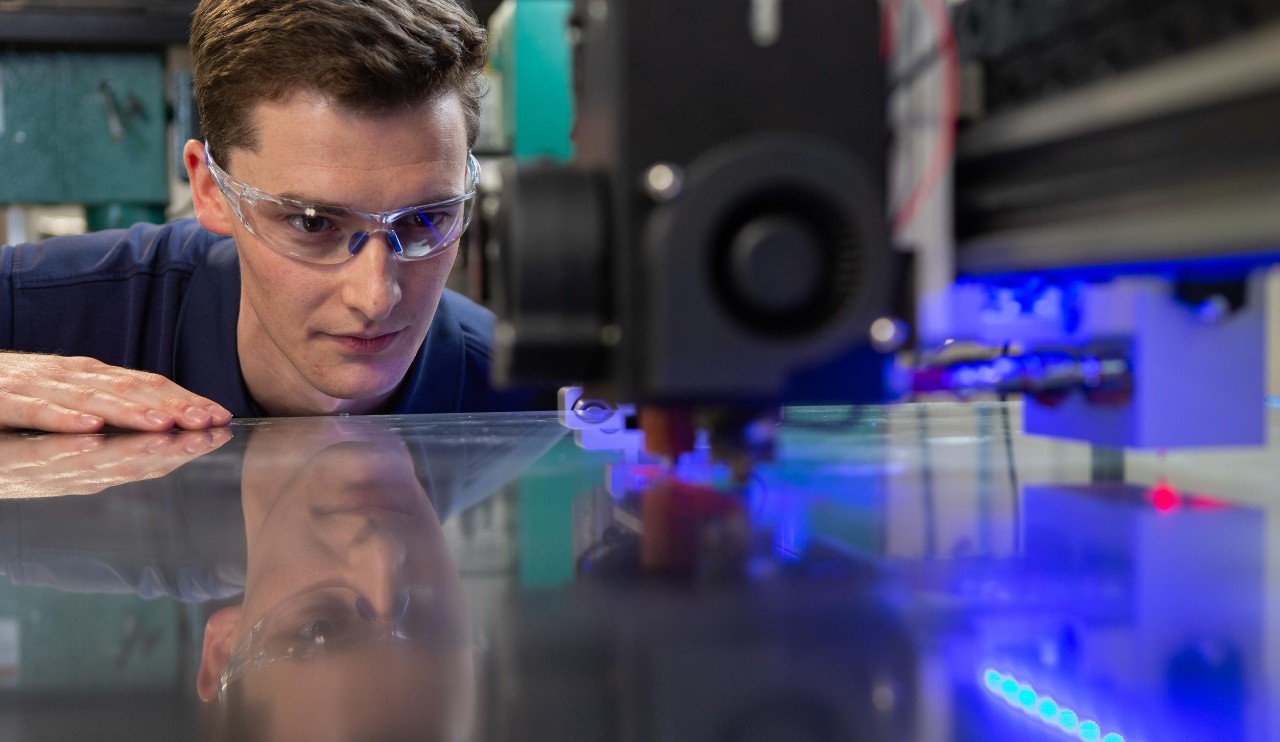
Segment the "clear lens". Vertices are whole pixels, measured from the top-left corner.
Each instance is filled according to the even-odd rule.
[[[340,263],[351,257],[350,247],[362,247],[366,240],[351,240],[354,235],[384,231],[394,232],[404,250],[403,257],[410,258],[428,257],[446,247],[459,237],[468,220],[471,202],[470,198],[461,201],[420,207],[390,216],[386,222],[355,213],[321,209],[283,202],[244,200],[243,216],[250,230],[276,250],[309,262],[324,263]]]
[[[220,188],[233,205],[245,226],[271,248],[279,252],[311,263],[334,264],[345,262],[368,242],[367,236],[386,231],[387,242],[402,258],[419,259],[430,257],[440,252],[458,239],[469,224],[476,186],[479,178],[479,165],[472,155],[468,155],[467,193],[463,196],[443,202],[376,214],[312,205],[283,199],[260,192],[226,174],[207,154],[207,160]]]
[[[460,235],[465,226],[471,202],[467,201],[437,206],[418,208],[395,219],[389,226],[399,239],[406,257],[423,257],[449,244]]]
[[[328,263],[341,262],[349,257],[345,249],[345,235],[365,228],[368,221],[332,212],[325,212],[292,204],[266,201],[245,201],[244,216],[247,225],[252,232],[274,249],[309,262]]]
[[[459,607],[436,600],[432,590],[423,586],[404,590],[392,611],[392,615],[378,616],[368,601],[356,591],[344,586],[316,589],[287,599],[267,612],[253,628],[224,671],[221,681],[223,689],[247,670],[256,669],[278,661],[306,658],[320,653],[341,650],[389,638],[451,649],[465,648],[482,649],[483,643],[478,634],[467,626]]]

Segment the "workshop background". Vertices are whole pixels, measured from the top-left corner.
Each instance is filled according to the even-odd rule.
[[[180,157],[183,142],[200,134],[192,96],[190,60],[184,44],[194,0],[0,0],[0,244],[190,217],[191,203]],[[0,689],[0,739],[14,739],[13,729],[40,729],[51,738],[84,724],[56,701],[70,696],[101,699],[77,712],[99,718],[104,729],[114,727],[116,720],[183,706],[155,702],[158,695],[190,693],[188,678],[200,652],[196,638],[205,616],[194,607],[181,609],[129,595],[51,596],[35,589],[0,584]],[[570,158],[572,109],[570,40],[565,25],[573,0],[472,0],[469,4],[491,29],[490,93],[485,101],[481,138],[475,152],[485,166],[479,214],[492,217],[500,191],[499,164],[509,159]],[[484,302],[488,221],[479,217],[467,237],[450,285]],[[1268,332],[1268,394],[1280,396],[1280,340],[1274,321]],[[1268,316],[1280,313],[1280,272],[1272,269],[1268,283]],[[555,571],[543,565],[536,578],[547,580],[573,568],[567,551]],[[1062,464],[1064,481],[1090,465],[1085,456]],[[541,522],[529,530],[549,543],[563,534]],[[957,502],[977,500],[961,496],[979,483],[950,481]],[[57,617],[95,615],[96,632],[84,632],[84,620],[59,621]],[[20,711],[15,699],[48,699],[47,714],[29,702]],[[939,541],[961,543],[972,533],[941,534]],[[546,491],[572,492],[556,479]],[[157,720],[181,729],[186,718]],[[72,610],[44,601],[75,601]],[[500,512],[490,519],[503,525],[508,521]],[[470,526],[451,522],[450,533]],[[894,544],[904,553],[916,544]],[[914,511],[898,517],[914,523]]]
[[[14,244],[58,236],[193,216],[181,154],[184,141],[201,136],[191,86],[191,60],[185,44],[195,0],[0,0],[0,244]],[[165,702],[190,695],[205,615],[197,606],[182,607],[129,595],[67,595],[3,582],[0,591],[0,738],[64,739],[89,725],[104,730],[104,739],[145,722],[151,732],[189,729],[196,704]],[[482,18],[490,16],[498,3],[478,0],[471,5]],[[485,158],[505,154],[491,137],[482,147]],[[457,287],[465,291],[465,261],[459,261]],[[555,3],[563,16],[569,1]]]
[[[0,0],[0,242],[12,244],[54,236],[127,226],[140,221],[159,222],[191,216],[191,203],[179,153],[184,142],[200,133],[192,95],[190,58],[185,46],[193,0]],[[480,213],[464,243],[450,286],[487,303],[485,276],[490,221],[501,189],[499,166],[507,158],[569,160],[573,109],[570,42],[566,25],[573,0],[463,0],[491,30],[490,92],[485,101],[481,138],[475,152],[485,166]],[[1280,342],[1273,327],[1268,334],[1268,394],[1280,396]],[[1280,310],[1280,273],[1272,271],[1268,285],[1269,315]]]

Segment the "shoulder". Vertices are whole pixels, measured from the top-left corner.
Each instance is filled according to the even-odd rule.
[[[116,281],[142,274],[157,274],[175,271],[190,273],[203,261],[212,247],[228,238],[205,231],[193,218],[162,225],[139,224],[129,228],[56,238],[4,248],[9,254],[4,261],[10,282],[16,287],[32,288],[80,283],[86,281]]]
[[[466,354],[475,356],[487,362],[491,355],[496,316],[492,311],[454,291],[446,289],[441,298],[437,314],[437,320],[442,320],[454,326],[459,334]]]
[[[532,386],[509,389],[495,389],[490,380],[493,363],[493,339],[497,318],[492,311],[451,290],[446,289],[435,312],[421,364],[422,378],[433,394],[440,395],[429,407],[422,406],[414,394],[409,395],[420,408],[414,409],[403,408],[402,412],[482,412],[515,411],[519,409],[554,409],[554,392]]]

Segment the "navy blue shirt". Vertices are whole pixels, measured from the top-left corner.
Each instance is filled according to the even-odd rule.
[[[245,418],[265,415],[250,396],[241,373],[237,349],[240,276],[235,240],[208,232],[191,218],[161,226],[140,224],[129,229],[58,238],[15,246],[0,246],[0,349],[91,357],[108,364],[157,373]],[[527,390],[497,391],[489,384],[490,351],[494,317],[488,310],[446,289],[425,340],[387,412],[402,413],[472,412],[553,408],[549,394]]]

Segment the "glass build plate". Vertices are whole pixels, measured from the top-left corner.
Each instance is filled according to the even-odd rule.
[[[225,430],[170,434],[0,434],[0,739],[547,740],[1104,740],[1280,740],[1280,511],[1274,503],[1280,460],[1273,448],[1180,452],[1122,452],[1022,435],[1017,404],[788,409],[778,431],[778,458],[748,470],[712,462],[705,444],[672,466],[642,455],[626,430],[576,437],[548,413],[242,420]]]

